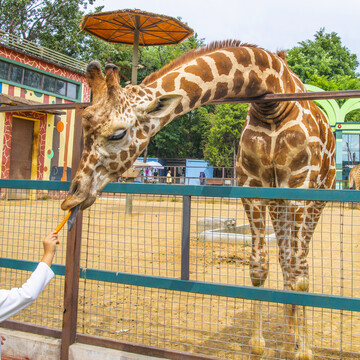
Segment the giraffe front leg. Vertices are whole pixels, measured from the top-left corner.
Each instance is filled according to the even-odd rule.
[[[252,334],[251,338],[249,342],[249,343],[251,350],[251,354],[253,355],[262,356],[264,353],[265,345],[265,341],[262,334],[262,316],[261,307],[262,303],[263,302],[254,300],[252,303],[252,312],[253,316],[252,323],[253,321]]]
[[[296,338],[297,345],[297,349],[295,357],[296,360],[313,360],[313,354],[311,349],[309,345],[307,330],[306,308],[307,307],[303,306],[302,317],[300,316],[301,312],[297,308],[297,318],[298,318],[296,331],[297,335],[297,340]],[[309,292],[309,281],[308,276],[304,275],[297,278],[295,284],[295,291],[304,291]]]
[[[269,261],[266,249],[265,232],[265,217],[266,205],[259,200],[251,199],[242,199],[244,206],[250,225],[252,233],[252,250],[250,260],[250,276],[253,287],[262,287],[268,275],[269,267]],[[251,353],[256,359],[260,359],[265,350],[265,342],[262,331],[262,316],[261,301],[252,301],[252,316],[253,322],[251,338],[249,342]]]
[[[252,312],[253,320],[252,335],[249,343],[251,350],[251,354],[258,356],[262,356],[264,354],[265,346],[265,341],[263,337],[262,328],[262,302],[254,300],[252,303]],[[250,273],[252,284],[257,287],[262,287],[267,277],[269,267],[266,253],[261,253],[258,261],[254,260],[254,253],[250,262]]]

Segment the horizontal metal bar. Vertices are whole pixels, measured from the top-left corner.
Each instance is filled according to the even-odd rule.
[[[360,98],[360,90],[345,90],[343,91],[326,91],[320,92],[298,93],[289,93],[267,94],[257,97],[247,97],[245,98],[233,97],[214,101],[210,104],[241,103],[262,103],[278,101],[296,101],[330,99]],[[0,112],[25,111],[48,110],[70,109],[79,108],[77,107],[84,108],[93,104],[89,102],[85,102],[81,103],[52,104],[30,105],[20,105],[0,107]]]
[[[289,93],[267,94],[261,96],[255,97],[249,97],[245,98],[235,97],[228,98],[212,101],[211,104],[239,103],[262,103],[278,101],[299,101],[310,100],[333,99],[341,99],[356,98],[360,98],[360,90],[344,90],[340,91],[324,91],[318,92],[296,93]]]
[[[194,196],[203,197],[247,198],[270,199],[279,199],[283,200],[287,199],[296,200],[353,202],[360,202],[360,191],[352,190],[320,189],[301,189],[279,188],[255,187],[213,186],[186,185],[150,184],[124,183],[109,183],[101,192],[164,195]],[[0,188],[29,189],[68,191],[71,182],[59,181],[16,180],[0,179]]]
[[[24,189],[41,190],[50,190],[67,191],[69,190],[70,182],[68,181],[57,181],[29,180],[7,179],[0,179],[0,188]]]
[[[62,331],[58,329],[41,326],[40,325],[30,324],[23,322],[12,320],[6,320],[2,322],[1,323],[1,327],[4,328],[18,331],[27,332],[40,335],[45,336],[56,338],[61,338]]]
[[[114,283],[169,290],[219,296],[224,297],[239,298],[251,300],[259,300],[268,302],[301,305],[340,310],[355,311],[360,312],[360,298],[308,293],[301,292],[259,288],[254,287],[202,282],[198,281],[185,280],[155,276],[91,269],[80,268],[80,277],[84,279]],[[30,261],[0,258],[0,267],[22,270],[32,271],[36,268],[37,263]],[[52,268],[55,274],[64,276],[65,272],[65,265],[53,264]]]
[[[19,270],[30,271],[34,271],[39,263],[40,262],[36,262],[27,260],[21,260],[9,258],[0,257],[0,267],[3,268],[14,269]],[[55,274],[64,276],[65,274],[65,267],[64,265],[56,264],[52,264],[51,267]]]

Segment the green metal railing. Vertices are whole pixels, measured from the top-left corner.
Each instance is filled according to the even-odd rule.
[[[139,286],[220,296],[253,300],[259,300],[277,303],[300,305],[350,311],[360,311],[360,298],[349,297],[290,291],[259,288],[245,286],[225,285],[220,284],[144,275],[80,268],[80,278]],[[103,192],[139,194],[176,195],[191,199],[191,196],[202,197],[280,199],[329,201],[336,202],[360,202],[360,192],[351,190],[300,189],[261,188],[239,187],[189,186],[177,185],[142,185],[126,183],[111,183],[104,188]],[[0,188],[68,191],[70,182],[45,181],[8,180],[0,180]],[[37,263],[30,261],[0,258],[0,267],[31,271],[35,269]],[[65,275],[65,265],[56,265],[51,266],[57,275]],[[188,254],[188,249],[183,249],[183,253]]]

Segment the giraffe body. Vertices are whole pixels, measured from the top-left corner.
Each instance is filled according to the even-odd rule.
[[[145,148],[151,137],[175,118],[199,106],[228,97],[251,97],[271,93],[305,92],[304,86],[299,79],[287,66],[283,54],[273,54],[255,46],[240,43],[236,41],[226,41],[193,51],[184,55],[169,65],[147,77],[139,86],[120,87],[117,68],[111,65],[107,66],[105,80],[97,63],[89,64],[87,75],[89,84],[93,92],[93,105],[85,109],[83,116],[84,148],[82,159],[62,208],[66,210],[79,205],[83,210],[94,202],[98,191],[110,181],[128,169]],[[329,125],[320,110],[310,101],[291,101],[251,105],[241,137],[236,167],[239,186],[307,188],[333,188],[335,179],[335,141]],[[309,280],[307,258],[311,238],[324,206],[324,202],[278,200],[242,199],[252,230],[252,250],[250,264],[250,277],[254,286],[263,286],[268,274],[269,266],[265,240],[265,211],[267,206],[276,235],[285,289],[303,291],[309,291]],[[285,305],[285,342],[284,354],[285,358],[312,359],[312,354],[307,342],[305,308],[302,317],[295,305]],[[253,354],[262,355],[265,344],[262,333],[261,303],[254,302],[254,327],[250,343]]]
[[[352,189],[355,183],[355,189],[358,190],[360,189],[360,163],[359,165],[355,165],[351,170],[349,174],[349,188]]]

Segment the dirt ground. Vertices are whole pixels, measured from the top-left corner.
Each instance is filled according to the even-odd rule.
[[[78,332],[160,347],[208,355],[223,359],[251,359],[248,345],[254,320],[251,303],[247,300],[178,292],[85,280],[80,280]],[[84,211],[81,263],[81,267],[140,274],[179,278],[181,271],[181,247],[182,199],[174,196],[117,196],[105,194],[88,210]],[[348,204],[328,203],[314,234],[308,259],[310,271],[310,291],[323,294],[360,297],[360,210]],[[237,225],[248,223],[240,200],[193,198],[191,211],[190,280],[251,286],[248,267],[251,248],[225,238],[220,241],[200,241],[198,220],[207,217],[235,218]],[[43,200],[0,201],[0,215],[1,257],[38,261],[41,245],[39,234],[44,235],[58,225],[64,214],[60,211],[60,201],[44,195]],[[307,307],[306,311],[308,336],[317,359],[360,359],[360,313]],[[58,275],[36,303],[13,319],[61,329],[63,278]],[[263,303],[262,307],[264,336],[267,348],[263,359],[278,359],[284,339],[283,305]],[[277,261],[277,246],[269,243],[268,250],[270,267],[266,288],[282,289],[282,273]],[[7,286],[19,286],[28,273],[1,269],[1,282]],[[56,257],[56,263],[65,264],[66,229],[60,235],[61,244]],[[300,334],[304,332],[305,325],[301,322]]]

